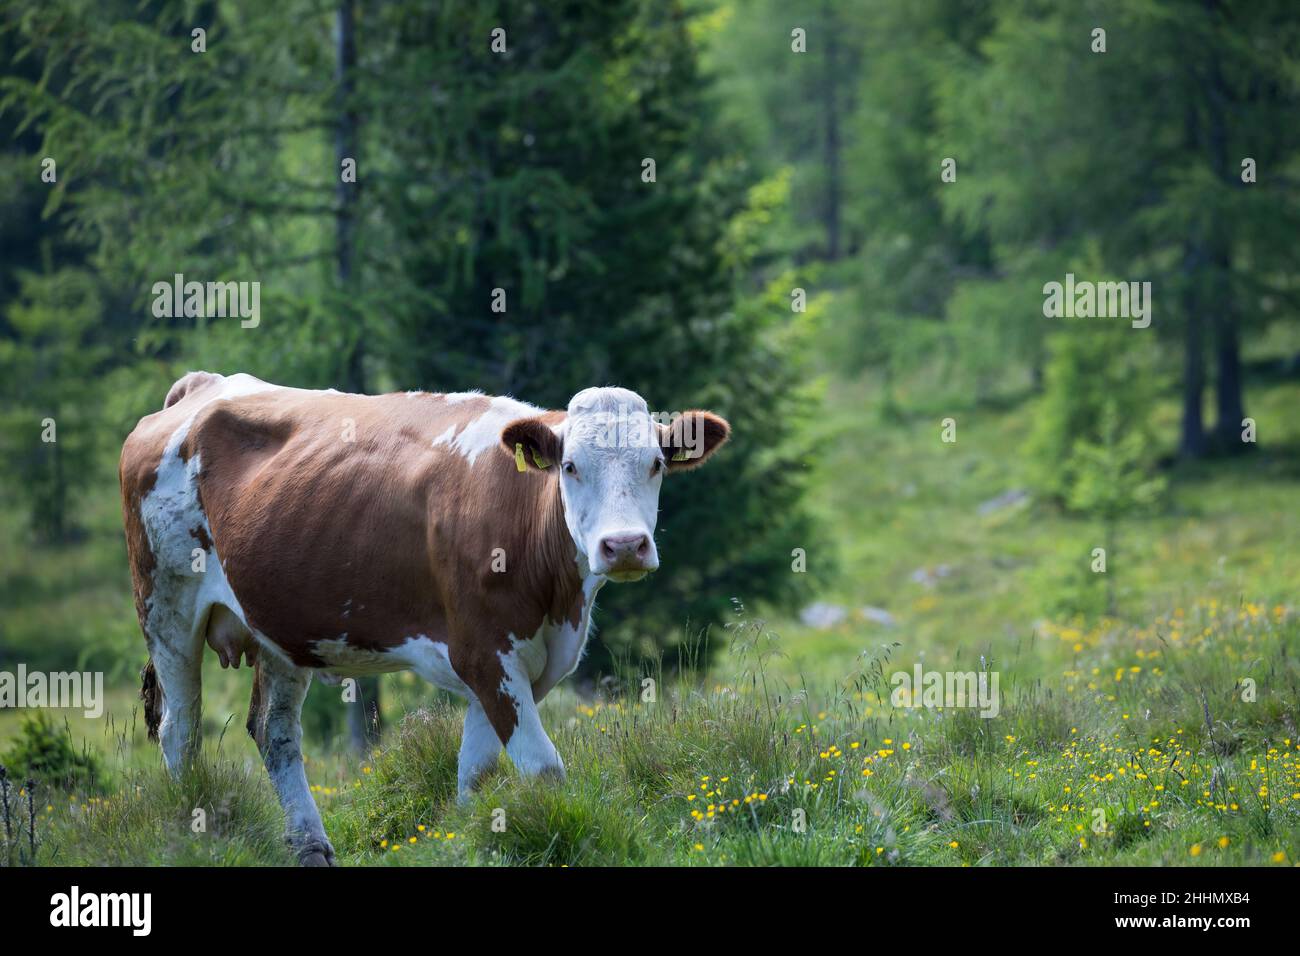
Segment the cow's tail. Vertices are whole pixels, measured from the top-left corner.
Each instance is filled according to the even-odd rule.
[[[252,739],[257,743],[259,750],[262,749],[262,738],[259,732],[264,725],[262,718],[263,704],[260,686],[261,678],[260,660],[256,657],[253,662],[254,670],[249,708],[246,723],[246,729]]]
[[[175,382],[170,389],[165,400],[163,408],[168,408],[177,403],[192,393],[212,382],[220,380],[222,376],[204,371],[192,371],[187,373]]]
[[[159,737],[158,733],[161,720],[162,691],[158,683],[155,668],[150,658],[141,670],[142,685],[140,695],[144,705],[144,714],[149,740],[158,741]]]

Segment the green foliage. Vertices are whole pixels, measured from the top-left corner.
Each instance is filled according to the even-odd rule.
[[[437,815],[454,797],[462,717],[447,707],[415,711],[403,719],[394,740],[359,769],[365,785],[358,781],[359,793],[347,808],[330,819],[329,824],[342,840],[369,851],[377,849],[395,833],[414,833],[419,825]]]
[[[803,580],[789,571],[790,551],[816,545],[802,498],[802,475],[810,450],[799,434],[812,404],[798,372],[807,341],[805,325],[789,312],[789,287],[751,289],[749,271],[765,251],[756,230],[782,214],[788,185],[779,177],[760,183],[731,150],[715,157],[704,150],[711,114],[688,31],[673,2],[577,4],[560,20],[542,5],[510,4],[510,55],[506,65],[485,46],[461,59],[444,57],[463,35],[487,35],[500,13],[465,4],[391,13],[406,28],[392,56],[398,91],[407,77],[434,75],[447,110],[432,154],[426,150],[428,118],[411,114],[407,96],[376,90],[380,204],[392,210],[393,287],[412,283],[437,297],[398,295],[391,304],[391,374],[397,382],[448,389],[478,387],[562,409],[575,392],[595,382],[616,382],[640,392],[657,411],[710,408],[731,420],[734,439],[709,467],[663,487],[659,539],[663,561],[651,585],[603,592],[600,634],[612,644],[587,658],[588,670],[609,667],[611,651],[636,657],[678,644],[684,633],[721,620],[732,596],[788,608],[803,592]],[[655,182],[642,181],[642,158],[657,161]],[[504,312],[490,308],[497,288],[505,294]]]
[[[942,363],[947,379],[966,385],[971,368],[978,388],[991,377],[989,362],[1021,328],[1004,302],[975,302],[972,296],[950,313],[949,302],[962,281],[974,283],[990,280],[988,241],[979,231],[956,229],[945,217],[943,201],[948,192],[962,187],[968,157],[952,148],[950,135],[938,125],[939,96],[954,62],[969,54],[989,28],[989,13],[984,7],[953,0],[925,0],[917,3],[868,5],[860,10],[863,51],[843,80],[853,91],[854,108],[845,123],[846,181],[844,217],[859,243],[853,269],[842,274],[857,302],[838,322],[827,360],[838,370],[878,370],[887,398],[897,383],[928,364]],[[941,182],[940,160],[959,156],[957,184]]]
[[[67,729],[56,726],[47,712],[38,710],[24,717],[17,735],[0,758],[0,764],[8,769],[11,781],[21,782],[31,778],[43,787],[97,791],[102,781],[101,761],[97,753],[83,746],[80,750],[75,746]]]
[[[1158,455],[1150,423],[1156,389],[1151,366],[1142,353],[1134,348],[1134,336],[1143,334],[1114,319],[1078,319],[1077,323],[1091,323],[1054,336],[1050,343],[1051,357],[1047,365],[1044,393],[1038,406],[1029,446],[1034,484],[1042,493],[1058,503],[1112,519],[1153,500],[1158,487],[1148,479]]]
[[[1150,475],[1150,454],[1148,440],[1139,432],[1125,429],[1118,410],[1119,402],[1113,395],[1104,399],[1098,437],[1094,440],[1080,438],[1075,444],[1066,468],[1074,478],[1067,503],[1074,509],[1096,515],[1108,523],[1153,504],[1164,487],[1164,480]]]
[[[19,294],[4,314],[14,334],[12,338],[0,338],[0,393],[4,399],[0,420],[0,469],[6,489],[29,514],[33,530],[41,543],[61,542],[70,534],[74,518],[71,500],[94,480],[93,461],[100,442],[94,406],[95,379],[108,351],[95,335],[103,307],[98,278],[86,269],[66,268],[45,274],[18,272]]]
[[[480,803],[477,818],[471,831],[477,844],[497,861],[509,865],[566,866],[579,865],[614,866],[646,863],[647,853],[642,829],[623,807],[615,803],[606,789],[584,779],[581,787],[556,788],[554,781],[528,781],[509,788]],[[491,827],[492,813],[501,821],[499,831]]]

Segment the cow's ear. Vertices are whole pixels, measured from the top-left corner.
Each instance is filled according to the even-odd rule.
[[[516,419],[506,426],[501,433],[502,449],[513,458],[518,471],[525,471],[531,468],[544,470],[557,468],[562,449],[560,437],[539,417]]]
[[[708,411],[691,410],[684,413],[669,425],[659,427],[660,444],[668,461],[670,471],[686,470],[701,465],[729,438],[730,426],[726,420]]]

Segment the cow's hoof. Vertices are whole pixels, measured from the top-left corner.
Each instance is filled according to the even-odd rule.
[[[336,866],[333,848],[328,844],[313,843],[303,847],[297,852],[300,865],[306,867],[331,867]]]
[[[538,778],[549,784],[556,785],[560,785],[567,782],[567,773],[563,765],[561,764],[544,768],[537,773]]]

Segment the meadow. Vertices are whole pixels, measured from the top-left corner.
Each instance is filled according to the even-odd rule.
[[[403,674],[386,679],[389,729],[379,750],[361,759],[313,727],[308,706],[307,772],[343,865],[1293,865],[1300,860],[1300,609],[1295,605],[1300,386],[1263,365],[1247,398],[1266,442],[1250,457],[1172,471],[1167,499],[1155,513],[1123,524],[1105,577],[1088,570],[1098,528],[1021,496],[1020,450],[1036,406],[1013,385],[997,400],[960,406],[938,384],[919,380],[904,394],[906,414],[885,414],[865,384],[829,385],[814,484],[835,554],[809,553],[809,575],[825,560],[819,620],[765,619],[761,595],[735,595],[733,622],[706,635],[714,651],[680,669],[633,667],[591,698],[564,684],[543,704],[543,717],[569,771],[563,786],[521,781],[505,759],[470,803],[453,798],[462,707]],[[29,666],[104,668],[111,691],[105,718],[93,722],[65,711],[38,737],[86,775],[68,787],[42,780],[33,798],[37,864],[288,865],[279,808],[243,722],[249,675],[205,664],[205,759],[196,772],[174,783],[145,734],[136,694],[144,649],[131,609],[114,498],[97,496],[84,540],[74,548],[29,550],[0,557],[5,659],[18,648]],[[990,720],[967,708],[908,707],[890,677],[919,663],[927,670],[998,673],[1001,710]],[[9,795],[17,834],[6,849],[9,863],[29,862],[25,792]],[[23,713],[3,711],[0,722],[0,759],[9,762],[23,738]],[[956,443],[939,441],[939,421],[951,415],[959,422]],[[655,601],[653,578],[636,586]],[[1176,413],[1168,395],[1156,418]],[[338,690],[316,685],[312,701]]]
[[[586,667],[546,698],[541,715],[569,770],[562,785],[522,781],[505,757],[467,803],[453,795],[463,705],[406,673],[382,677],[383,735],[363,756],[339,688],[315,681],[303,711],[305,766],[342,865],[1296,866],[1300,859],[1300,302],[1294,283],[1300,216],[1300,23],[1288,3],[1087,2],[647,0],[461,2],[21,0],[0,10],[0,522],[0,671],[99,672],[106,683],[105,715],[0,707],[0,861],[7,865],[291,865],[280,809],[246,725],[251,673],[204,661],[204,752],[194,771],[173,782],[146,732],[139,694],[146,652],[132,600],[116,472],[122,439],[188,369],[250,373],[277,384],[369,394],[412,389],[510,394],[558,410],[591,385],[630,386],[658,413],[709,407],[733,425],[726,447],[694,476],[662,486],[656,575],[602,591]],[[1055,307],[1054,282],[1091,292],[1120,281],[1144,290],[1126,318]],[[998,688],[987,703],[926,698],[926,674]],[[239,318],[195,290],[248,290]],[[156,293],[194,282],[180,311]]]

